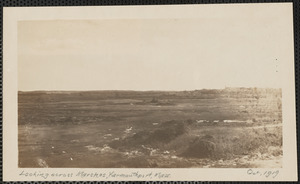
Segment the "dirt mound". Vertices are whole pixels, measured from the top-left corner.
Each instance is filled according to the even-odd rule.
[[[125,138],[121,140],[111,142],[110,146],[116,149],[116,148],[120,149],[125,148],[135,148],[140,147],[143,145],[147,145],[153,147],[157,147],[160,145],[167,143],[171,141],[177,137],[187,132],[187,131],[189,127],[189,123],[185,122],[180,122],[173,120],[174,121],[169,121],[161,124],[156,130],[150,131],[141,131],[130,137]]]
[[[189,158],[214,158],[216,151],[215,137],[211,135],[205,135],[201,137],[197,137],[194,135],[190,135],[190,130],[193,126],[192,122],[187,121],[181,122],[172,120],[161,124],[155,130],[151,131],[141,131],[132,136],[119,140],[111,142],[110,147],[123,151],[132,149],[141,151],[142,152],[146,152],[145,147],[153,150],[157,149],[164,150],[173,150],[177,156]]]
[[[210,158],[214,157],[214,154],[216,150],[216,145],[213,141],[213,137],[211,136],[205,136],[201,138],[198,137],[196,138],[190,143],[189,144],[188,148],[181,154],[179,156],[195,158]]]

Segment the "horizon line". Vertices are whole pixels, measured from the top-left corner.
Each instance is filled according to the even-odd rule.
[[[127,91],[136,92],[178,92],[191,91],[208,90],[216,90],[233,89],[270,89],[281,89],[283,88],[265,87],[226,87],[222,88],[204,88],[198,89],[180,90],[129,90],[123,89],[125,90],[114,90],[106,89],[102,90],[98,89],[92,90],[24,90],[18,90],[18,92],[90,92],[105,91],[109,92],[110,91],[118,91],[123,92]]]

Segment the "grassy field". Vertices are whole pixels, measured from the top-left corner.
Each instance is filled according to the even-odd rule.
[[[281,167],[282,147],[281,89],[231,88],[227,88],[220,90],[201,90],[176,92],[172,91],[148,91],[144,92],[130,91],[51,92],[47,91],[19,92],[18,98],[19,149],[19,167],[66,167],[89,168],[150,168],[207,167],[225,167],[229,168],[242,167]]]

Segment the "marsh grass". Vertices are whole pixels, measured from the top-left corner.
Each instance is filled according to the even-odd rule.
[[[218,127],[212,127],[209,129],[206,127],[196,132],[188,132],[178,137],[166,145],[165,144],[165,148],[171,150],[175,150],[179,155],[187,157],[205,158],[216,159],[232,159],[238,156],[248,155],[249,156],[265,155],[265,156],[269,157],[282,155],[282,127],[270,127],[258,128],[240,127],[236,128],[220,126]]]
[[[167,150],[175,154],[176,156],[186,158],[192,158],[217,160],[222,159],[233,159],[245,156],[251,158],[264,159],[277,156],[282,155],[282,131],[281,127],[254,126],[252,127],[246,126],[242,127],[218,125],[198,127],[192,120],[187,120],[182,122],[173,120],[174,121],[169,121],[162,124],[156,130],[151,132],[143,131],[119,141],[114,141],[111,143],[111,147],[122,150],[130,148],[138,149],[144,146],[146,146],[163,151]]]
[[[42,167],[46,164],[50,167],[72,167],[76,168],[135,167],[214,167],[211,163],[223,160],[225,164],[220,164],[215,167],[247,167],[247,164],[234,165],[225,163],[226,159],[235,160],[244,157],[250,159],[266,159],[282,155],[282,135],[281,124],[282,120],[281,101],[281,89],[273,89],[239,88],[235,89],[228,89],[215,90],[175,91],[98,91],[76,92],[54,92],[48,91],[18,92],[18,131],[19,167]],[[101,151],[106,146],[111,148],[109,153]],[[281,125],[277,127],[269,127],[276,124]],[[37,160],[42,160],[39,165]]]

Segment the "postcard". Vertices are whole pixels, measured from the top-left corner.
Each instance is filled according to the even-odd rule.
[[[3,177],[5,181],[201,181],[297,181],[296,119],[295,104],[294,52],[292,3],[262,3],[256,4],[159,5],[147,6],[43,7],[4,7],[3,118]]]

